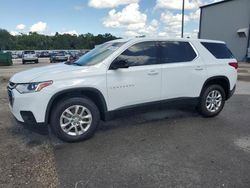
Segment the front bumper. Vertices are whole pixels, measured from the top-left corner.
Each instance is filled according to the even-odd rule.
[[[37,61],[39,59],[37,58],[24,58],[21,60],[26,61]]]
[[[19,122],[29,124],[43,124],[45,123],[46,109],[51,96],[49,92],[45,93],[43,92],[46,92],[44,88],[44,91],[32,93],[20,94],[16,89],[12,89],[12,90],[8,88],[8,93],[10,102],[9,105],[10,109],[12,113]]]

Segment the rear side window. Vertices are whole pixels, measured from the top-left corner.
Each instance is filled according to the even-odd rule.
[[[201,42],[201,43],[210,53],[214,55],[215,58],[220,59],[227,59],[234,58],[233,54],[231,52],[224,43],[217,43],[205,42]]]
[[[122,59],[123,59],[128,62],[129,66],[136,66],[147,65],[156,64],[157,62],[157,54],[156,49],[155,42],[140,42],[142,43],[138,43],[130,47],[126,50],[117,58]]]
[[[171,63],[186,62],[191,61],[196,58],[197,55],[192,47],[189,42],[167,41],[165,42],[160,42],[161,56],[161,63]]]

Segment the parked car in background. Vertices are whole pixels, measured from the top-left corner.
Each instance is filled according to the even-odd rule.
[[[17,59],[18,57],[18,55],[14,52],[12,52],[11,55],[12,55],[12,59]]]
[[[68,61],[68,56],[67,58],[66,52],[62,51],[58,51],[60,52],[55,52],[51,54],[50,59],[50,63],[63,62]]]
[[[65,56],[67,57],[67,61],[71,60],[70,59],[71,54],[70,53],[69,51],[65,51]]]
[[[30,62],[39,63],[38,56],[35,52],[36,51],[23,51],[22,58],[22,63],[25,64],[28,62]]]
[[[82,56],[87,53],[86,49],[85,51],[81,51],[79,50],[77,51],[73,51],[69,52],[70,54],[70,56],[68,60],[70,61],[68,62],[73,62],[77,60]]]
[[[50,53],[47,51],[43,51],[41,52],[39,57],[43,58],[47,58],[50,57]]]
[[[39,59],[41,52],[39,51],[35,51],[36,54]]]
[[[188,39],[139,38],[138,38],[133,40],[123,39],[111,41],[98,46],[73,63],[63,63],[34,69],[15,74],[10,80],[8,90],[11,110],[18,121],[33,125],[37,123],[49,125],[58,137],[66,141],[78,141],[91,137],[97,128],[100,120],[108,120],[124,111],[136,113],[147,109],[152,110],[152,105],[160,106],[167,102],[184,105],[193,104],[201,115],[205,117],[213,117],[219,114],[222,110],[226,101],[233,95],[236,85],[238,63],[224,42],[208,40]]]
[[[70,51],[69,61],[73,62],[74,61],[78,59],[79,59],[80,56],[78,55],[80,55],[79,52],[73,52],[75,51],[71,52]]]
[[[18,58],[22,58],[23,51],[22,53],[22,51],[18,51],[17,54]]]

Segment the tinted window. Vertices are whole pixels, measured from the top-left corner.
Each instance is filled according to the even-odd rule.
[[[119,59],[123,59],[128,62],[129,66],[134,66],[147,65],[156,64],[157,62],[156,50],[155,43],[153,42],[141,42],[130,47],[121,54],[118,58]]]
[[[65,52],[63,51],[59,51],[61,52],[57,52],[56,55],[59,56],[64,56],[65,54]]]
[[[161,63],[170,63],[183,62],[192,61],[196,56],[196,54],[191,45],[187,42],[176,42],[172,41],[174,42],[160,42],[161,56]]]
[[[24,51],[24,54],[35,54],[35,51]]]
[[[232,53],[231,52],[227,47],[225,44],[221,43],[213,43],[205,42],[201,42],[202,45],[211,53],[217,58],[219,59],[223,59],[234,58]]]

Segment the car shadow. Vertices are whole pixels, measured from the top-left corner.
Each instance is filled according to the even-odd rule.
[[[168,108],[162,108],[151,110],[153,111],[144,112],[137,114],[122,114],[120,117],[110,121],[105,122],[101,121],[98,131],[108,131],[114,129],[121,128],[119,127],[139,126],[149,123],[150,123],[167,120],[173,120],[191,117],[194,117],[199,116],[194,106],[181,106],[183,107],[175,108],[170,107]]]
[[[134,111],[134,113],[129,112],[121,114],[114,119],[109,121],[101,121],[99,126],[97,132],[104,132],[113,130],[121,128],[126,128],[134,126],[143,126],[147,124],[154,123],[167,120],[171,120],[176,121],[174,120],[180,119],[199,116],[194,106],[190,105],[183,105],[179,106],[170,106],[166,107],[166,106],[155,107],[150,110],[142,111]],[[55,136],[51,129],[49,125],[48,126],[44,125],[31,125],[23,124],[16,122],[13,117],[12,123],[16,133],[19,134],[23,134],[27,136],[27,134],[32,134],[32,137],[37,137],[33,135],[37,135],[40,139],[48,136],[48,138],[54,146],[63,144],[67,142],[62,141]]]

